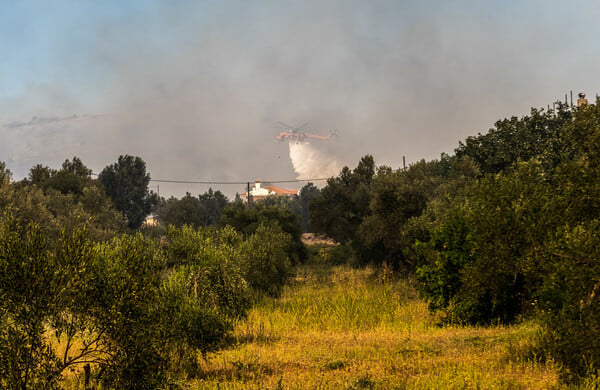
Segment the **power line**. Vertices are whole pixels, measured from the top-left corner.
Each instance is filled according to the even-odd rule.
[[[250,183],[255,182],[255,180],[235,181],[202,181],[180,180],[154,179],[150,179],[151,182],[164,183],[187,184],[193,184],[216,185],[244,185],[250,182]],[[309,179],[304,179],[282,180],[261,180],[262,182],[269,183],[297,183],[319,181],[324,181],[330,178],[311,178]],[[90,174],[94,176],[99,176],[95,172]]]

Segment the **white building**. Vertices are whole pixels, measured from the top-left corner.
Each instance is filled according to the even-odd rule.
[[[290,190],[271,185],[262,185],[262,183],[259,179],[254,182],[253,188],[250,189],[250,195],[252,201],[259,201],[264,199],[269,196],[273,195],[278,196],[298,196],[298,190]],[[244,201],[248,201],[248,193],[244,191],[240,196]]]

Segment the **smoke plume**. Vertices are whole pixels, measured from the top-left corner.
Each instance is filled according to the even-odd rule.
[[[335,158],[316,148],[308,142],[303,142],[289,141],[289,148],[290,156],[294,170],[297,175],[297,179],[301,180],[321,178],[325,178],[338,175],[342,165]]]

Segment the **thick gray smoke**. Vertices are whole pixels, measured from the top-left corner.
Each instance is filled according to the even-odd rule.
[[[201,181],[270,181],[337,174],[339,165],[355,166],[362,155],[373,154],[378,165],[400,166],[404,155],[408,162],[439,157],[441,152],[451,152],[464,137],[488,130],[498,118],[528,113],[529,107],[550,104],[570,89],[587,91],[590,97],[600,88],[587,84],[597,79],[598,53],[591,28],[598,29],[598,7],[592,2],[549,6],[540,0],[511,3],[510,8],[501,2],[462,2],[373,0],[279,2],[266,0],[252,1],[185,2],[156,0],[145,2],[93,2],[57,10],[54,4],[36,3],[28,12],[39,17],[16,31],[14,39],[23,31],[40,31],[45,22],[43,65],[22,82],[12,95],[3,95],[0,88],[0,161],[5,161],[17,178],[25,176],[32,165],[39,163],[56,167],[67,158],[78,156],[96,173],[123,154],[141,155],[154,179]],[[296,124],[309,122],[317,135],[338,129],[334,152],[319,144],[289,145],[275,141],[279,121]],[[160,184],[161,195],[199,194],[210,186]],[[54,120],[84,113],[107,115],[70,121]],[[231,195],[245,190],[244,186],[213,186]],[[96,4],[111,3],[110,12],[95,12]],[[0,73],[7,80],[14,78],[3,67]],[[24,56],[21,61],[29,67],[32,58]],[[34,116],[51,120],[28,120]]]

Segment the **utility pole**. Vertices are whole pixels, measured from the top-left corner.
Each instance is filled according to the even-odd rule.
[[[571,89],[570,94],[570,105],[572,109],[573,107],[573,92]]]
[[[249,206],[251,201],[250,188],[250,183],[248,180],[247,185],[247,203]]]

